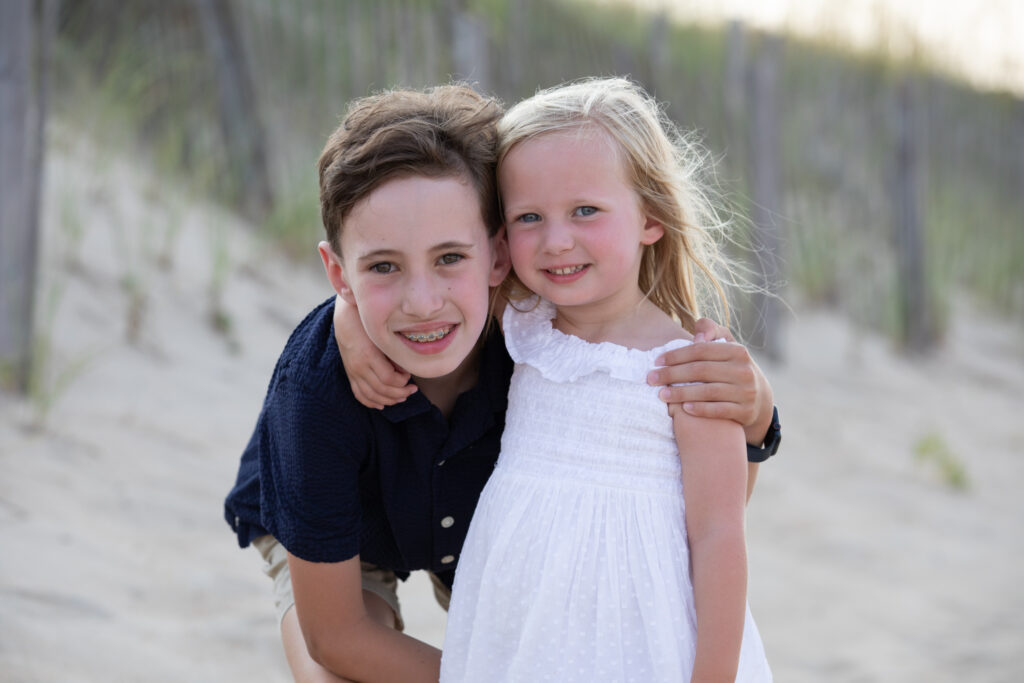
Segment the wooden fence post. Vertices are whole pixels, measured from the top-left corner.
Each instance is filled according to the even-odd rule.
[[[0,3],[0,385],[20,393],[28,392],[31,373],[35,283],[36,279],[44,132],[46,109],[46,75],[50,37],[48,33],[55,25],[56,9],[52,0],[9,0]]]
[[[671,25],[666,10],[659,10],[652,18],[650,23],[648,45],[648,78],[647,89],[653,94],[657,95],[658,87],[667,84],[670,72],[670,39]],[[681,113],[677,108],[675,114],[678,118],[683,118]]]
[[[449,0],[448,5],[452,39],[451,43],[453,75],[456,80],[463,80],[475,84],[482,92],[489,92],[492,87],[489,59],[488,28],[484,20],[468,11],[465,0]]]
[[[729,21],[726,31],[725,42],[725,56],[723,94],[723,102],[727,154],[732,159],[731,168],[744,169],[743,156],[746,115],[746,103],[747,35],[744,24],[740,21]]]
[[[274,203],[267,152],[267,137],[261,121],[250,69],[244,51],[239,30],[229,0],[193,0],[200,22],[206,46],[216,71],[221,124],[233,171],[239,185],[238,196],[242,210],[254,220],[264,219]]]
[[[780,141],[781,130],[779,73],[784,44],[783,38],[772,35],[763,35],[750,74],[751,97],[747,99],[752,112],[751,117],[749,170],[750,174],[752,234],[751,245],[760,279],[758,283],[765,291],[752,296],[754,323],[747,326],[746,340],[752,347],[761,349],[771,359],[781,362],[783,349],[781,303],[771,294],[780,284],[782,275],[780,266],[782,191]]]
[[[371,75],[372,69],[368,62],[370,51],[367,47],[366,32],[363,9],[360,3],[350,2],[345,4],[344,43],[346,47],[346,64],[348,68],[350,88],[350,95],[354,97],[366,95],[372,80]]]
[[[530,9],[525,6],[525,0],[509,0],[507,6],[505,43],[508,49],[506,53],[512,55],[495,73],[496,80],[503,75],[504,96],[519,97],[525,80],[524,73],[529,60],[532,56],[530,52],[531,47],[529,43],[530,36],[529,29]]]
[[[928,289],[925,258],[925,247],[920,202],[922,163],[919,137],[916,133],[918,89],[910,76],[896,86],[894,104],[895,162],[892,186],[894,194],[894,224],[897,265],[897,291],[900,327],[900,342],[904,351],[917,354],[929,352],[937,342],[933,314],[933,305]]]
[[[1015,110],[1015,116],[1011,126],[1013,137],[1017,142],[1016,149],[1009,152],[1016,155],[1016,164],[1011,163],[1011,168],[1016,167],[1017,171],[1017,185],[1018,199],[1023,210],[1024,208],[1024,97],[1017,99]]]

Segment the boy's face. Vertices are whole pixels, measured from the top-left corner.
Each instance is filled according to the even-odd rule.
[[[410,176],[387,181],[358,203],[348,216],[340,239],[342,255],[336,260],[324,243],[321,247],[329,277],[340,295],[357,306],[363,326],[373,343],[395,363],[415,377],[434,378],[445,376],[457,370],[475,347],[489,315],[489,287],[498,286],[509,270],[503,235],[490,239],[482,218],[477,193],[469,182],[457,177],[432,178],[421,176]],[[329,261],[339,265],[333,270]]]

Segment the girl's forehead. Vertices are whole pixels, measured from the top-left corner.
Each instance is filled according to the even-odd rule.
[[[622,152],[612,136],[598,126],[588,126],[582,129],[557,130],[533,136],[512,147],[502,160],[498,172],[500,189],[504,192],[511,175],[536,175],[542,168],[561,173],[562,182],[571,183],[575,180],[582,182],[585,177],[593,180],[595,173],[604,178],[612,177],[623,180],[629,176]]]
[[[569,127],[547,131],[524,138],[513,145],[504,156],[501,163],[506,164],[510,158],[527,149],[534,152],[543,154],[542,148],[559,153],[588,152],[598,152],[620,160],[621,152],[619,145],[610,133],[596,123],[583,123]]]

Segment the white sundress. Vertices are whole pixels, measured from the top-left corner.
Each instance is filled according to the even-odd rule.
[[[566,683],[689,681],[695,653],[696,621],[685,524],[681,468],[671,417],[645,378],[659,353],[691,343],[681,339],[647,352],[608,343],[593,344],[553,329],[554,306],[542,300],[537,307],[524,313],[508,305],[504,318],[505,341],[515,363],[500,457],[476,508],[458,565],[443,648],[441,681],[449,683],[551,682]],[[748,608],[737,681],[772,681],[762,644]]]

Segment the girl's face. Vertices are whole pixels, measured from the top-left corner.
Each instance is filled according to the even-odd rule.
[[[610,316],[634,309],[641,296],[638,281],[643,246],[655,243],[663,235],[662,225],[644,215],[639,197],[628,182],[613,140],[602,129],[592,128],[582,132],[550,133],[519,143],[503,158],[498,175],[512,262],[516,274],[528,288],[561,308],[582,307]]]
[[[461,178],[411,176],[387,181],[354,207],[347,219],[340,239],[342,254],[334,273],[327,264],[328,274],[341,296],[357,306],[364,328],[375,345],[396,364],[417,378],[439,378],[459,370],[475,347],[489,316],[489,287],[499,285],[508,271],[503,234],[489,239],[482,217],[477,193],[469,182]],[[323,242],[321,251],[326,263],[331,249]]]

